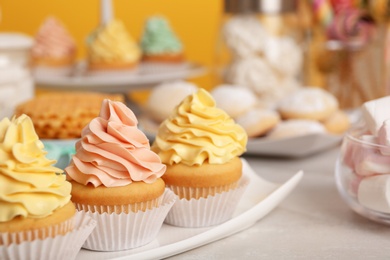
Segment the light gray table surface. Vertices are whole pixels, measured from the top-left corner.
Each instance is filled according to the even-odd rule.
[[[284,182],[300,169],[304,170],[304,177],[292,193],[276,208],[250,228],[220,240],[171,257],[168,259],[390,259],[390,227],[376,223],[362,217],[350,210],[341,198],[337,190],[334,178],[334,165],[339,151],[338,147],[306,158],[294,159],[271,158],[256,156],[245,156],[251,167],[265,179],[275,182]]]

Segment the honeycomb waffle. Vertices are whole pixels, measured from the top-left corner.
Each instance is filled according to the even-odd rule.
[[[124,101],[123,95],[117,94],[96,93],[84,92],[55,92],[42,94],[32,99],[17,106],[15,110],[15,115],[25,114],[31,117],[38,135],[42,139],[67,139],[80,138],[82,129],[94,118],[98,116],[100,111],[102,101],[106,98],[117,101]]]

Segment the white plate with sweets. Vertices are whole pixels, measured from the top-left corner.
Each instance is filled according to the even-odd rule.
[[[250,227],[269,213],[287,197],[297,185],[303,176],[303,172],[301,171],[292,176],[289,180],[281,184],[277,183],[273,183],[263,179],[253,171],[247,162],[243,158],[243,174],[249,178],[250,182],[233,216],[233,218],[219,225],[206,228],[187,228],[177,227],[166,224],[163,225],[156,239],[147,245],[142,247],[124,251],[106,252],[91,251],[82,249],[75,259],[85,260],[108,259],[160,259],[179,254],[192,249],[215,241],[233,234]]]
[[[93,75],[89,75],[87,71],[85,62],[81,60],[75,67],[71,75],[58,75],[46,72],[36,73],[34,76],[36,83],[41,89],[62,90],[95,91],[106,92],[126,92],[153,86],[159,83],[166,81],[189,78],[200,76],[207,72],[206,68],[198,64],[188,62],[178,65],[164,65],[152,66],[149,64],[141,63],[136,71],[112,73],[105,73]]]

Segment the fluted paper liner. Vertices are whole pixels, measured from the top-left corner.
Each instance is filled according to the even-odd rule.
[[[92,206],[86,211],[82,210],[83,214],[90,216],[97,221],[97,226],[96,228],[84,243],[83,248],[98,251],[113,251],[124,250],[139,247],[148,244],[156,238],[159,231],[168,212],[176,200],[176,195],[171,191],[166,189],[163,195],[163,199],[161,205],[157,207],[143,211],[116,214],[100,213]]]
[[[205,227],[212,226],[223,223],[231,218],[235,210],[237,205],[249,183],[249,179],[245,175],[240,181],[237,187],[234,189],[203,198],[188,200],[184,198],[176,201],[166,218],[165,223],[176,226],[192,228],[199,227]]]
[[[42,240],[38,239],[31,241],[23,242],[19,244],[13,243],[7,246],[0,246],[0,259],[9,260],[49,260],[53,259],[60,260],[70,260],[75,259],[83,244],[96,225],[96,221],[89,217],[77,211],[74,220],[74,230],[62,235],[58,235],[52,238],[50,237]],[[0,236],[8,237],[8,233],[1,233]]]

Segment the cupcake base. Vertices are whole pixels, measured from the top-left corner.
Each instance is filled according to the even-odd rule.
[[[177,201],[172,208],[165,219],[165,223],[175,226],[190,228],[206,227],[220,224],[228,220],[232,217],[237,205],[249,183],[249,178],[243,176],[240,180],[237,187],[228,191],[224,191],[220,193],[213,191],[215,195],[211,195],[206,198],[202,197],[198,199],[193,198],[189,200],[183,198]],[[195,193],[198,191],[191,191]]]
[[[38,239],[30,242],[26,241],[19,244],[14,243],[7,246],[4,245],[0,246],[0,258],[6,260],[11,260],[15,259],[24,260],[46,260],[54,259],[63,260],[74,259],[80,250],[84,242],[96,225],[96,221],[87,216],[85,216],[81,213],[77,212],[73,220],[74,226],[73,230],[63,235],[58,235],[52,238]],[[6,233],[0,233],[0,237],[4,239],[9,235]]]
[[[128,213],[122,213],[118,214],[114,213],[110,214],[106,213],[98,213],[98,209],[93,206],[82,205],[75,205],[79,208],[87,208],[87,211],[83,210],[80,212],[91,217],[97,221],[97,227],[88,238],[82,248],[98,251],[114,251],[130,249],[142,246],[148,244],[156,238],[159,231],[168,212],[176,201],[176,197],[172,191],[166,189],[164,193],[160,198],[161,202],[159,206],[135,213],[128,209]]]
[[[54,237],[58,235],[63,235],[72,230],[74,225],[73,218],[76,212],[75,207],[72,202],[68,202],[66,205],[54,211],[54,213],[44,218],[26,218],[18,217],[8,222],[4,222],[0,223],[0,245],[19,244],[26,241],[32,241],[38,239],[44,239],[50,237]]]

